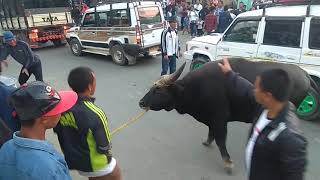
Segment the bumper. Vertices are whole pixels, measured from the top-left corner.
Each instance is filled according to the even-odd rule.
[[[192,61],[193,57],[193,55],[189,52],[191,51],[185,51],[183,55],[186,60],[188,61]]]

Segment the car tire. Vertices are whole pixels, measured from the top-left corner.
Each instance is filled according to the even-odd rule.
[[[203,57],[195,57],[197,58],[193,59],[190,65],[190,71],[193,71],[201,67],[206,63],[209,62]]]
[[[320,96],[317,91],[312,88],[310,88],[308,94],[300,104],[298,108],[297,106],[297,115],[302,119],[308,121],[313,121],[318,119],[320,114],[319,107],[320,100]]]
[[[66,44],[64,43],[59,39],[60,40],[52,40],[52,42],[54,45],[54,46],[58,47],[63,46]]]
[[[121,45],[117,44],[116,44],[111,47],[111,53],[112,59],[114,62],[115,63],[119,65],[123,66],[128,64],[128,61],[125,56],[124,51]]]
[[[77,39],[72,39],[69,44],[70,46],[71,51],[74,55],[78,56],[82,56],[83,54],[82,49],[83,49],[80,43]]]

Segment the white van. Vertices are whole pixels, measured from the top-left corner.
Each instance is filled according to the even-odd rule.
[[[94,8],[88,9],[84,15],[80,26],[71,28],[67,33],[66,37],[70,46],[71,52],[75,55],[80,56],[84,52],[106,55],[111,55],[114,62],[119,65],[136,64],[136,58],[141,55],[157,55],[161,53],[160,48],[161,36],[164,26],[164,17],[160,2],[150,1],[131,1],[133,2],[117,3],[113,3],[101,4]]]
[[[274,61],[297,64],[308,72],[320,87],[320,4],[312,5],[276,6],[240,14],[231,24],[223,34],[216,34],[195,38],[186,43],[186,51],[183,56],[192,62],[190,68],[192,70],[200,67],[205,63],[210,61],[219,60],[226,56],[232,56],[241,57],[254,60],[263,60]],[[298,114],[308,120],[314,119],[315,115],[319,114],[319,104],[320,96],[314,91],[310,91],[309,95],[305,100],[298,108]]]

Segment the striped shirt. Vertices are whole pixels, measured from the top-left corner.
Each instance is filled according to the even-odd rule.
[[[75,106],[61,116],[59,123],[54,129],[58,136],[59,142],[65,157],[67,163],[70,169],[73,169],[85,172],[94,172],[102,169],[110,163],[112,156],[110,151],[111,149],[111,135],[109,131],[107,118],[103,110],[94,104],[94,98],[79,96],[78,100]]]

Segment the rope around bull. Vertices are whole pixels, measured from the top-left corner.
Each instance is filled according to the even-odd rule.
[[[123,124],[119,127],[115,129],[111,132],[111,135],[113,135],[117,133],[123,129],[127,127],[131,124],[137,121],[143,117],[143,115],[149,110],[144,110],[146,111],[141,112],[136,116],[130,119],[130,120]]]

